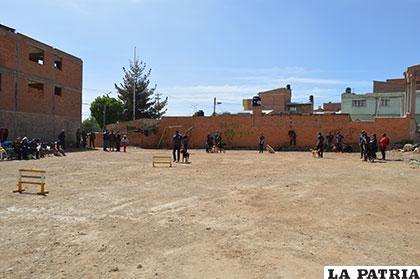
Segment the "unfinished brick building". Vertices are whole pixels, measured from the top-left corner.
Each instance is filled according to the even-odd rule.
[[[257,97],[256,95],[253,99],[243,99],[243,103],[244,111],[252,111],[255,113],[260,113],[263,111],[268,111],[272,114],[293,113],[311,113],[313,110],[313,105],[314,103],[313,96],[309,97],[309,103],[303,103],[291,102],[292,94],[292,90],[290,85],[288,85],[283,88],[279,88],[267,91],[259,92]],[[258,98],[258,104],[254,102],[255,98]]]
[[[0,25],[0,128],[7,128],[9,132],[9,138],[13,138],[25,136],[30,137],[37,137],[47,140],[54,140],[62,129],[69,135],[73,135],[81,123],[82,87],[82,60],[76,57],[19,33],[8,27]],[[70,136],[69,140],[75,137]]]

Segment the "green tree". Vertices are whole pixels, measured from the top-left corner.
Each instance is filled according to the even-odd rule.
[[[119,94],[118,96],[124,105],[123,120],[133,120],[133,95],[134,83],[135,85],[135,119],[144,118],[149,118],[158,119],[166,113],[167,97],[163,100],[159,94],[155,94],[156,85],[152,88],[150,88],[150,81],[151,69],[147,70],[146,67],[146,63],[136,58],[134,61],[130,61],[129,69],[123,68],[124,75],[122,83],[120,85],[114,84],[115,87]]]
[[[105,95],[96,98],[91,104],[90,109],[92,117],[96,120],[100,127],[104,128],[108,124],[115,123],[121,120],[123,114],[124,108],[124,104],[119,100],[115,98]],[[103,122],[105,118],[105,123]]]
[[[97,132],[101,131],[101,127],[97,121],[92,117],[90,117],[86,119],[82,122],[82,129],[87,132],[94,131],[92,132]]]

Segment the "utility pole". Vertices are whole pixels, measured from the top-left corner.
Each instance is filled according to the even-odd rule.
[[[214,103],[213,116],[217,115],[216,114],[216,97],[214,97]]]
[[[222,102],[218,102],[216,101],[216,97],[214,97],[214,105],[213,114],[215,117],[216,113],[216,105],[218,105],[222,104]]]
[[[106,102],[104,103],[104,107],[103,122],[103,128],[105,131],[106,123],[106,111],[107,105],[106,107]],[[111,91],[105,95],[108,97],[109,97],[109,94],[111,94]]]
[[[106,102],[104,105],[103,123],[103,128],[105,131],[106,123]]]
[[[133,89],[133,120],[137,119],[136,118],[136,89],[137,77],[135,73],[135,77]],[[134,47],[134,58],[133,63],[135,63],[136,59],[136,47]]]

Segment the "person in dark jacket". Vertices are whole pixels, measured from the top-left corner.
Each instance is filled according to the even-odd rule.
[[[259,138],[259,153],[263,153],[264,149],[265,139],[264,135],[261,135]]]
[[[87,144],[87,134],[85,130],[82,130],[82,136],[81,134],[82,140],[82,147],[85,148],[86,148]]]
[[[366,161],[369,159],[370,162],[371,158],[371,154],[370,137],[366,134],[364,138],[363,144],[364,156],[363,160]]]
[[[333,143],[334,136],[333,136],[332,132],[328,132],[330,133],[326,136],[327,142],[327,151],[330,152],[332,151]]]
[[[116,137],[113,130],[112,132],[111,130],[110,136],[109,134],[109,139],[110,151],[115,151]]]
[[[295,146],[296,144],[296,132],[293,130],[289,130],[288,133],[290,144],[290,145]]]
[[[8,135],[9,133],[7,128],[5,128],[3,132],[3,142],[7,141],[8,139]]]
[[[364,151],[366,140],[366,135],[367,135],[365,131],[363,130],[359,136],[359,141],[360,153],[361,151],[360,155],[360,159],[363,159],[364,158],[365,150]]]
[[[181,137],[178,130],[177,130],[173,136],[172,140],[173,152],[173,158],[174,162],[178,162],[180,161],[180,157],[181,141]]]
[[[324,138],[321,132],[318,132],[317,137],[317,141],[316,150],[317,148],[319,158],[323,158],[324,146]]]
[[[80,148],[80,144],[82,135],[81,129],[79,127],[76,131],[75,138],[76,136],[76,148]]]
[[[108,151],[109,143],[110,139],[108,130],[105,130],[104,134],[103,132],[103,150],[107,152]]]
[[[376,134],[373,134],[371,139],[370,142],[370,146],[372,154],[373,159],[377,159],[377,155],[376,154],[378,151],[378,143]]]
[[[120,152],[121,142],[121,133],[120,135],[119,131],[117,131],[116,136],[116,143],[115,141],[116,151],[119,152]]]
[[[96,136],[95,132],[91,131],[90,130],[89,137],[89,147],[95,149],[95,142]]]
[[[343,152],[343,140],[344,136],[342,135],[340,131],[339,130],[336,134],[336,150],[339,152]]]
[[[206,146],[206,151],[207,153],[212,152],[213,147],[214,145],[213,141],[213,137],[209,134],[207,135]]]
[[[63,128],[61,132],[58,136],[59,143],[62,149],[66,149],[66,145],[65,140],[66,136],[65,135],[65,131]]]

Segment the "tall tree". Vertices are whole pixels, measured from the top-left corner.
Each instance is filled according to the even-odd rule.
[[[82,125],[82,129],[87,132],[92,132],[90,131],[97,132],[101,131],[101,127],[98,122],[97,122],[95,118],[91,117],[87,118],[88,119],[83,120]]]
[[[90,108],[91,114],[101,127],[103,128],[108,124],[114,123],[118,121],[122,120],[123,110],[124,112],[124,107],[123,103],[119,100],[115,98],[105,95],[96,98],[91,104]]]
[[[119,94],[118,96],[124,105],[123,120],[133,120],[133,95],[134,83],[135,85],[135,119],[144,118],[149,118],[158,119],[166,112],[167,98],[163,99],[157,94],[155,94],[156,86],[150,88],[150,81],[151,69],[147,70],[146,63],[136,58],[132,61],[131,59],[128,71],[124,66],[123,69],[124,75],[122,83],[119,85],[115,84],[115,87]]]

